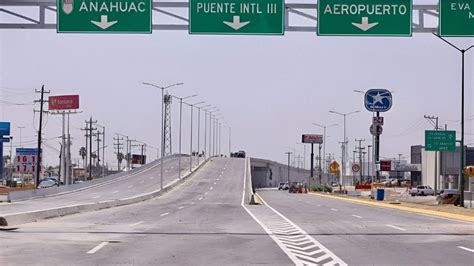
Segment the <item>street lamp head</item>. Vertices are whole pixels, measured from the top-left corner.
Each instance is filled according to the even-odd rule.
[[[355,92],[359,93],[366,94],[366,92],[359,90],[352,90]]]

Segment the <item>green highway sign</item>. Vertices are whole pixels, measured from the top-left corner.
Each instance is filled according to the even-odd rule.
[[[57,32],[60,33],[145,33],[151,33],[152,13],[152,0],[57,0]]]
[[[241,35],[284,35],[284,0],[189,0],[189,34],[218,34]]]
[[[440,14],[439,25],[439,33],[441,36],[452,37],[464,37],[469,36],[474,37],[474,0],[440,0],[439,5]]]
[[[429,130],[425,130],[425,151],[456,151],[456,131],[443,131]]]
[[[325,36],[412,36],[412,0],[318,0],[318,35]]]

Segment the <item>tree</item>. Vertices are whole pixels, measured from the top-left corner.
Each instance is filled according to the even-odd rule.
[[[86,168],[85,161],[85,157],[86,159],[87,152],[85,147],[81,147],[79,151],[79,155],[80,155],[83,161],[83,167]]]
[[[124,158],[124,154],[120,152],[118,153],[117,154],[118,165],[118,169],[119,171],[121,167],[120,167],[122,162]]]

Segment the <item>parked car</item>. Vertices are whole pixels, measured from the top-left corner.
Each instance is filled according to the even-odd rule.
[[[289,188],[288,183],[286,182],[280,182],[278,188],[278,190],[288,190]]]
[[[434,196],[435,194],[434,189],[433,189],[429,186],[424,186],[420,185],[410,190],[410,195],[413,196],[417,196],[417,195],[421,196],[432,195]]]
[[[437,201],[443,204],[451,203],[455,205],[459,205],[460,201],[460,191],[456,189],[444,189],[439,192],[439,196],[437,197]]]
[[[54,180],[48,179],[45,179],[41,180],[38,186],[38,188],[48,188],[52,187],[57,186],[57,184]]]

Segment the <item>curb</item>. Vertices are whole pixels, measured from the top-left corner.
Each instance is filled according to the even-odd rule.
[[[402,206],[385,203],[374,202],[366,201],[358,199],[346,198],[341,197],[311,192],[307,194],[323,197],[335,199],[342,200],[350,202],[374,206],[395,209],[416,213],[435,216],[452,219],[469,222],[474,222],[474,217],[470,216],[437,211],[432,210],[420,209]]]
[[[94,211],[137,203],[143,201],[159,196],[170,191],[177,186],[183,183],[198,170],[210,161],[213,157],[207,159],[189,173],[180,179],[176,179],[161,189],[156,190],[151,192],[127,198],[110,200],[93,203],[81,204],[48,209],[31,211],[20,213],[16,213],[0,216],[0,227],[4,227],[34,222],[42,220],[74,214]]]

